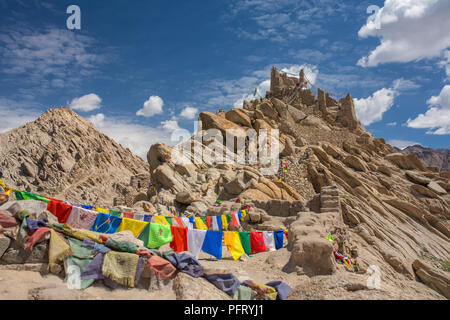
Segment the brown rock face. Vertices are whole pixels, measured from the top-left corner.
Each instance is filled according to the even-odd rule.
[[[411,154],[415,155],[423,162],[425,166],[432,166],[437,167],[438,171],[450,171],[450,149],[434,149],[420,146],[419,144],[414,146],[410,146],[402,150],[401,153],[407,154]]]
[[[142,159],[134,155],[128,150],[95,129],[91,123],[81,117],[69,108],[62,107],[55,109],[51,109],[42,114],[38,119],[23,126],[0,135],[0,160],[5,182],[12,187],[75,202],[94,203],[106,206],[112,206],[114,198],[124,196],[125,189],[129,186],[131,177],[140,174],[148,174],[148,165]],[[133,189],[127,191],[134,193]]]

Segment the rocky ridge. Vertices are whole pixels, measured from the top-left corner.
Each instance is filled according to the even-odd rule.
[[[434,149],[425,147],[418,145],[409,146],[399,152],[406,154],[413,154],[417,156],[430,170],[445,171],[450,171],[450,150],[446,149]]]
[[[3,171],[5,180],[11,187],[31,192],[39,193],[73,202],[91,203],[101,206],[112,206],[114,197],[128,197],[131,203],[138,193],[148,187],[149,179],[147,163],[105,135],[96,130],[92,124],[77,114],[70,108],[62,107],[54,109],[49,109],[36,120],[23,126],[0,135],[0,167]]]

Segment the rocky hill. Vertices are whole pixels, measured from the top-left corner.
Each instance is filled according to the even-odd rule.
[[[139,191],[138,182],[142,182],[142,188],[148,188],[148,166],[146,162],[105,135],[96,130],[92,124],[69,108],[62,107],[48,110],[36,120],[16,129],[0,134],[0,167],[4,174],[4,180],[11,187],[32,192],[40,193],[73,202],[91,203],[101,206],[112,206],[115,198],[122,199],[127,196],[132,199]]]
[[[401,153],[408,154],[413,154],[417,156],[426,166],[431,167],[436,167],[438,171],[450,171],[450,149],[435,149],[424,147],[420,145],[413,145],[415,146],[410,146],[402,150]]]
[[[381,138],[372,137],[356,118],[352,96],[348,95],[337,100],[321,89],[316,93],[309,89],[302,70],[297,78],[286,75],[273,68],[271,72],[271,86],[265,98],[244,102],[243,107],[215,113],[201,112],[202,131],[184,143],[183,147],[195,151],[188,156],[175,152],[173,148],[160,143],[153,145],[147,155],[148,165],[100,133],[83,119],[69,125],[67,119],[80,118],[66,108],[49,111],[35,122],[1,136],[1,164],[7,174],[6,181],[16,181],[17,186],[75,201],[85,202],[100,197],[106,205],[116,196],[115,204],[138,207],[148,212],[171,216],[167,206],[199,216],[210,216],[237,211],[242,205],[235,198],[252,207],[238,231],[288,229],[289,243],[287,248],[274,252],[265,252],[243,261],[223,260],[216,261],[202,260],[206,267],[233,271],[243,280],[248,275],[261,283],[275,278],[284,281],[293,288],[287,299],[444,299],[450,297],[449,282],[450,238],[450,172],[441,172],[428,168],[414,155],[400,153]],[[280,157],[280,166],[276,172],[265,174],[268,164],[246,162],[252,149],[261,150],[261,144],[245,138],[247,149],[243,154],[231,145],[225,157],[219,151],[226,141],[226,134],[232,131],[237,140],[263,130],[279,130],[279,148],[276,158]],[[154,186],[145,190],[123,192],[131,176],[146,172]],[[191,279],[185,286],[190,288],[188,295],[178,291],[183,285],[173,285],[177,298],[208,298],[202,293],[205,287]],[[333,249],[359,262],[359,272],[351,272],[334,258]],[[379,275],[379,286],[371,287],[370,280]],[[230,157],[242,162],[221,163]],[[269,139],[271,151],[275,141]],[[327,238],[328,234],[334,238],[332,243]],[[216,134],[210,137],[210,129]],[[124,194],[136,195],[127,198]]]
[[[331,297],[337,295],[344,300],[346,296],[336,282],[348,282],[347,291],[365,291],[368,276],[378,267],[385,289],[376,293],[377,297],[388,298],[387,290],[404,297],[426,297],[431,289],[446,297],[450,297],[448,268],[450,255],[449,235],[450,197],[450,173],[428,169],[416,156],[400,153],[381,138],[375,138],[363,127],[356,117],[351,94],[337,100],[319,88],[316,94],[307,88],[303,72],[297,77],[286,76],[274,68],[271,73],[271,87],[265,98],[244,102],[243,108],[213,113],[201,112],[202,130],[215,129],[223,133],[232,129],[239,138],[252,131],[279,129],[281,162],[290,164],[284,181],[280,181],[279,174],[263,175],[258,165],[218,164],[198,163],[194,156],[180,164],[170,147],[160,144],[153,145],[148,154],[152,182],[156,184],[161,196],[171,205],[198,215],[214,215],[239,209],[239,205],[232,201],[237,198],[253,207],[243,227],[247,230],[264,230],[289,229],[289,260],[282,268],[283,272],[297,275],[302,279],[290,297],[294,299]],[[357,259],[361,268],[357,285],[343,265],[337,264],[332,253],[334,248],[347,256]],[[197,143],[208,154],[224,141],[216,139],[199,141],[193,137],[185,146],[193,146]],[[157,201],[153,191],[149,189],[149,202]],[[225,200],[220,207],[214,206],[216,199]],[[325,238],[329,233],[334,237],[334,244]]]

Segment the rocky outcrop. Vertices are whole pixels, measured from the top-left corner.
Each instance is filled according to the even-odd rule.
[[[417,145],[409,146],[399,152],[406,154],[412,154],[418,157],[422,161],[425,166],[431,166],[436,167],[438,171],[450,171],[450,149],[434,149]]]
[[[444,272],[436,269],[419,260],[415,260],[412,265],[413,269],[420,281],[424,283],[431,288],[445,296],[448,299],[450,299],[450,276]]]
[[[95,129],[93,125],[69,108],[63,107],[54,109],[49,109],[36,120],[16,129],[0,134],[0,161],[5,183],[11,187],[76,202],[82,202],[113,207],[113,198],[122,196],[129,185],[131,177],[140,174],[146,174],[148,170],[148,164],[125,148]],[[132,187],[128,192],[138,192]]]

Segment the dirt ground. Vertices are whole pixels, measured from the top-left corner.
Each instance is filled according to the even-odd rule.
[[[298,275],[294,272],[289,274],[282,271],[283,266],[288,262],[290,254],[285,247],[277,251],[259,253],[250,257],[246,256],[235,262],[224,247],[224,256],[222,260],[217,260],[202,252],[198,260],[204,268],[231,272],[241,281],[249,279],[262,284],[275,280],[280,280],[290,285],[293,289],[287,299],[297,300],[312,299],[316,300],[329,299],[435,299],[446,299],[422,284],[415,281],[404,281],[398,282],[382,281],[380,290],[368,290],[365,286],[368,276],[363,274],[356,274],[345,271],[344,267],[338,269],[336,274],[329,276],[321,276],[310,278],[304,275]],[[0,266],[0,300],[141,300],[176,300],[176,294],[170,287],[163,290],[149,290],[141,285],[137,288],[122,288],[111,289],[103,285],[102,281],[97,281],[91,286],[84,290],[73,290],[68,288],[62,277],[38,271],[44,267],[38,265],[20,265]],[[168,248],[163,247],[162,251]]]

